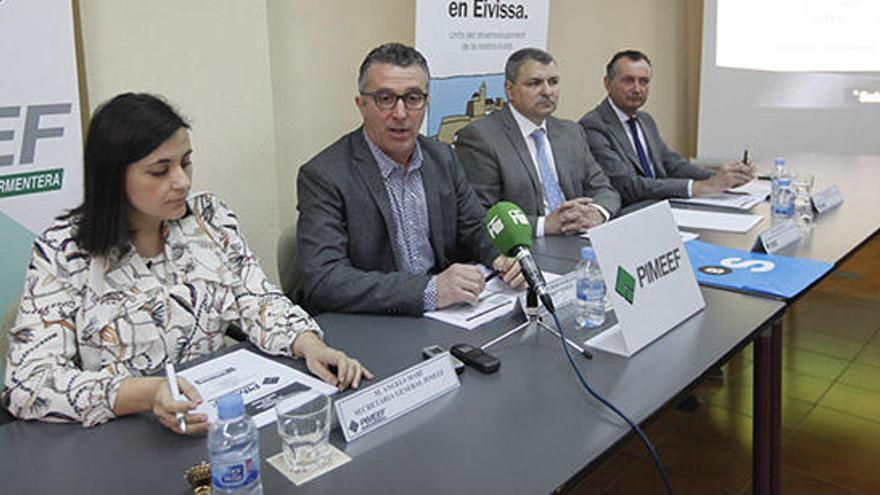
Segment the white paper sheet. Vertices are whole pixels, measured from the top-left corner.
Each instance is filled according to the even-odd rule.
[[[697,233],[693,233],[685,231],[679,231],[679,233],[681,237],[683,242],[687,242],[699,238],[699,234]]]
[[[769,197],[772,187],[772,183],[767,180],[761,180],[755,179],[738,187],[729,189],[727,192],[748,194],[761,200],[767,199]]]
[[[478,304],[472,305],[463,304],[425,313],[424,316],[438,320],[464,329],[471,330],[483,324],[506,315],[512,311],[516,306],[518,292],[506,285],[499,275],[488,282],[480,297]]]
[[[239,390],[245,403],[246,412],[253,417],[259,428],[275,420],[274,404],[285,396],[302,391],[312,390],[329,396],[336,392],[336,388],[298,370],[284,365],[245,349],[241,349],[178,372],[178,376],[186,378],[198,391],[204,402],[193,412],[207,414],[210,422],[216,421],[216,399],[235,390]]]
[[[682,204],[688,204],[704,206],[728,208],[746,211],[750,210],[755,206],[761,203],[763,200],[749,194],[720,193],[720,194],[705,195],[684,199],[677,198],[672,200],[672,202]]]
[[[716,212],[700,210],[680,209],[673,208],[672,212],[678,226],[682,228],[687,228],[745,233],[750,230],[762,220],[762,216],[756,215]]]
[[[685,231],[679,230],[679,233],[681,237],[683,242],[687,242],[687,241],[699,238],[699,234]],[[580,235],[581,238],[589,239],[589,231]]]
[[[672,200],[673,203],[699,205],[704,206],[728,208],[746,211],[750,210],[769,197],[771,190],[771,183],[768,181],[756,179],[737,187],[729,189],[724,193],[705,195],[689,198],[677,198]]]

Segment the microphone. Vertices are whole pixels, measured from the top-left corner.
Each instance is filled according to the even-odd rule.
[[[554,312],[554,307],[551,299],[546,289],[546,282],[529,249],[532,242],[532,231],[527,217],[521,208],[510,202],[503,201],[495,204],[488,211],[486,217],[486,226],[490,236],[492,244],[504,255],[515,258],[529,287],[539,298],[548,311]]]

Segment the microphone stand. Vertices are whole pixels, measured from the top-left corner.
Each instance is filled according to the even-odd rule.
[[[527,318],[526,322],[491,340],[480,346],[480,350],[485,350],[495,344],[504,340],[522,330],[528,328],[528,329],[539,328],[552,334],[557,338],[561,338],[560,334],[552,327],[544,322],[540,315],[538,295],[531,287],[527,290],[525,314]],[[566,337],[565,342],[579,353],[587,358],[591,359],[592,355],[589,351],[580,346]]]

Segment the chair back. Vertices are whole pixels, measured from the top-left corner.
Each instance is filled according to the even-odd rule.
[[[279,278],[282,290],[292,300],[295,288],[296,276],[297,244],[297,236],[296,223],[285,228],[280,235],[277,245],[276,258]]]
[[[5,364],[10,342],[10,331],[14,324],[18,312],[20,297],[16,297],[3,316],[2,323],[0,326],[0,391],[3,387],[3,378],[5,371]]]

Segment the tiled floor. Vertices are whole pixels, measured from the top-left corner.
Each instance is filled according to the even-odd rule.
[[[783,465],[781,484],[784,494],[880,494],[880,236],[876,236],[857,253],[791,308],[784,321],[783,417]],[[690,414],[669,406],[649,420],[646,429],[665,464],[676,494],[720,494],[737,495],[751,493],[752,350],[750,345],[724,365],[724,382],[704,381],[687,393],[699,399],[701,406]],[[577,494],[664,494],[659,476],[637,439],[630,438],[570,492]]]

